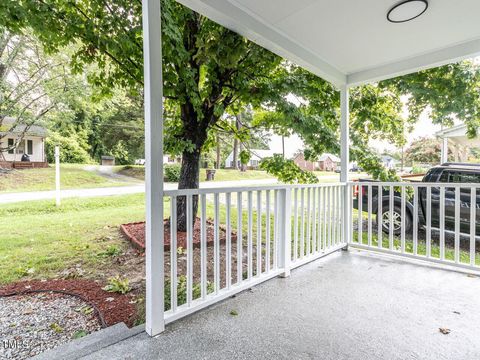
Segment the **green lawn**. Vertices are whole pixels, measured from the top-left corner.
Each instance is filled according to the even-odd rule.
[[[242,172],[237,170],[225,169],[217,169],[215,175],[215,181],[223,181],[246,180],[275,179],[272,175],[267,174],[265,171],[255,170],[249,170]],[[116,172],[120,174],[136,178],[144,181],[144,172],[145,170],[144,166],[116,166]],[[200,182],[205,181],[206,177],[206,170],[201,168],[200,173]]]
[[[34,169],[16,170],[7,174],[0,174],[0,192],[19,192],[34,191],[55,190],[55,167],[51,166],[48,168]],[[61,189],[85,188],[89,188],[115,186],[119,186],[126,185],[127,183],[99,175],[92,171],[88,171],[84,169],[85,165],[77,164],[63,164],[61,167]]]
[[[110,248],[126,246],[125,242],[119,235],[119,225],[122,223],[143,220],[145,211],[143,194],[134,195],[98,198],[63,199],[61,208],[56,208],[52,201],[40,201],[7,205],[0,206],[0,270],[0,284],[8,283],[24,277],[33,278],[43,278],[56,276],[60,271],[78,264],[84,269],[93,269],[111,260],[100,255]]]

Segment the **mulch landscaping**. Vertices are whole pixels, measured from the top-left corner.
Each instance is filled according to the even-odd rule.
[[[14,295],[25,295],[40,292],[57,292],[66,293],[80,298],[85,302],[98,310],[99,316],[103,319],[106,326],[111,326],[118,323],[123,322],[129,326],[133,326],[137,312],[135,304],[135,298],[133,294],[121,294],[105,291],[100,284],[92,280],[74,279],[66,280],[36,280],[13,283],[4,287],[0,288],[0,298]]]
[[[135,222],[121,225],[121,232],[131,241],[134,246],[143,251],[145,250],[145,222]],[[199,218],[197,218],[193,230],[193,248],[199,248],[201,243],[201,223]],[[207,246],[212,246],[214,242],[214,222],[208,218],[206,221],[207,228],[206,230]],[[171,233],[170,228],[170,222],[167,218],[164,222],[164,250],[170,250],[171,241],[170,237]],[[187,246],[187,233],[179,231],[177,233],[177,247],[186,248]],[[226,243],[226,230],[224,226],[219,226],[219,239],[221,244]],[[236,233],[232,231],[231,238],[234,243],[237,238]]]

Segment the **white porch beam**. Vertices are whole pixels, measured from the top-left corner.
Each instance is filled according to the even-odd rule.
[[[396,77],[440,66],[459,61],[476,56],[480,53],[480,39],[477,39],[452,46],[439,50],[418,56],[366,70],[347,75],[347,83],[350,87],[378,81]]]
[[[145,141],[146,175],[145,179],[146,193],[146,332],[153,337],[164,331],[164,267],[163,190],[163,106],[162,102],[163,96],[161,36],[160,0],[142,0],[143,26],[144,70]]]

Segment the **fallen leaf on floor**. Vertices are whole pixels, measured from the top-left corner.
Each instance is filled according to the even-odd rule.
[[[453,311],[454,314],[456,314],[460,315],[461,313],[458,311]]]
[[[477,276],[473,274],[468,274],[467,277],[474,278],[478,277]]]
[[[238,316],[238,312],[235,310],[231,310],[230,313],[230,315],[234,316]]]
[[[446,335],[450,333],[451,331],[450,329],[446,328],[439,328],[439,330],[442,334]]]

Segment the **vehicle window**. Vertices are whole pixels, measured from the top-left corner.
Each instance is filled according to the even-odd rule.
[[[444,171],[441,176],[440,178],[440,182],[457,183],[480,183],[480,174],[466,172],[456,171]]]

